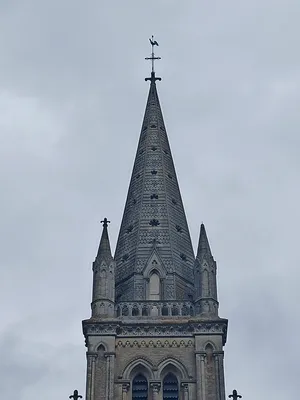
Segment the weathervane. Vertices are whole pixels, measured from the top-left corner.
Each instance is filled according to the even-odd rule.
[[[151,77],[149,78],[145,78],[145,81],[151,80],[149,81],[154,82],[157,80],[161,81],[161,78],[157,78],[155,77],[154,62],[155,60],[159,60],[162,58],[160,57],[155,57],[154,50],[154,46],[159,46],[157,41],[155,40],[153,34],[152,37],[149,39],[152,49],[151,57],[147,57],[144,59],[149,60],[151,60],[152,66]]]

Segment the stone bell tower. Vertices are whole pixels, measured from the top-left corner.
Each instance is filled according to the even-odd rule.
[[[114,257],[111,253],[108,234],[108,221],[104,218],[102,235],[97,256],[93,265],[93,293],[91,318],[82,322],[87,349],[87,371],[86,400],[225,400],[225,392],[223,358],[223,347],[226,341],[227,320],[219,317],[216,274],[216,263],[212,255],[204,225],[201,225],[198,249],[195,258],[186,218],[156,87],[157,78],[154,71],[154,47],[158,43],[151,38],[152,48],[152,68],[149,93],[126,203]]]

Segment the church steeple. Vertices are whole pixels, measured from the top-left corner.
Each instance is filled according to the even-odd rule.
[[[93,288],[92,317],[82,322],[87,348],[87,373],[86,400],[110,400],[159,399],[212,400],[225,400],[225,392],[223,358],[223,347],[226,341],[227,320],[218,317],[218,308],[216,278],[216,264],[212,256],[204,225],[201,225],[198,251],[195,259],[168,138],[156,86],[158,79],[154,70],[155,55],[153,50],[158,44],[153,37],[150,41],[152,48],[151,60],[152,64],[151,78],[146,78],[150,85],[147,103],[114,258],[112,257],[108,233],[108,220],[103,220],[103,230],[97,255],[93,267]]]
[[[116,292],[117,300],[147,300],[147,281],[150,277],[151,270],[149,264],[154,249],[158,260],[155,269],[159,276],[163,287],[162,293],[163,299],[187,299],[193,297],[193,273],[194,255],[188,227],[175,170],[172,156],[157,91],[155,75],[152,75],[147,103],[134,165],[115,253],[116,267]],[[156,244],[155,249],[153,245],[154,240]]]

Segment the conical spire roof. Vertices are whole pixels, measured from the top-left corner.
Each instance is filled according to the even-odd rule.
[[[212,255],[209,243],[207,236],[205,227],[203,223],[202,222],[200,229],[200,233],[198,247],[197,254],[197,258],[201,259],[204,256],[212,257]]]
[[[154,247],[163,263],[166,271],[173,276],[173,288],[169,287],[168,296],[172,298],[184,297],[189,286],[193,284],[193,269],[194,255],[188,227],[168,139],[155,83],[155,79],[151,79],[150,88],[143,122],[126,203],[116,248],[115,259],[117,264],[116,271],[116,287],[118,292],[118,286],[122,285],[122,298],[126,299],[137,298],[139,280]]]
[[[97,255],[96,257],[96,261],[106,260],[106,261],[114,259],[112,257],[108,232],[108,224],[109,222],[106,217],[102,222],[103,224],[103,229],[101,237]]]

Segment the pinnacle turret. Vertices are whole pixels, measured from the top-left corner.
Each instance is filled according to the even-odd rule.
[[[92,316],[97,317],[114,316],[115,287],[115,263],[112,256],[111,251],[108,233],[108,224],[109,222],[106,217],[102,222],[103,224],[103,229],[96,258],[93,264],[93,283],[92,308]]]
[[[196,314],[205,316],[210,318],[214,318],[218,316],[217,284],[216,279],[216,271],[217,267],[212,255],[204,224],[201,224],[200,233],[197,254],[194,267],[195,283]]]

